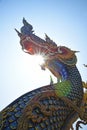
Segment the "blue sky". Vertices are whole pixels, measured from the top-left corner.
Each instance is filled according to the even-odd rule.
[[[41,70],[39,66],[34,63],[34,61],[31,56],[28,55],[23,52],[22,53],[21,47],[19,43],[19,39],[14,29],[16,27],[19,31],[22,24],[22,18],[25,17],[25,19],[33,25],[35,32],[35,34],[41,37],[42,38],[44,38],[44,33],[46,33],[59,45],[67,46],[73,50],[81,51],[79,52],[81,53],[77,53],[78,61],[77,66],[81,74],[83,80],[87,82],[87,70],[83,65],[83,64],[87,64],[86,51],[87,53],[87,0],[13,0],[0,0],[0,60],[1,58],[0,67],[0,105],[0,110],[1,110],[11,102],[18,97],[27,92],[38,87],[49,84],[50,80],[50,74],[51,74],[48,70],[44,71]]]

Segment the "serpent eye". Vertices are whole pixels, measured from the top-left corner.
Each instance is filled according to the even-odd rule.
[[[58,47],[58,53],[62,54],[63,52],[62,53],[61,47]]]

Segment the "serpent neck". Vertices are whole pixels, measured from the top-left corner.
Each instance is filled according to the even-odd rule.
[[[68,96],[71,100],[75,99],[73,100],[78,100],[78,103],[81,103],[83,96],[83,91],[82,84],[82,80],[79,72],[76,66],[70,66],[72,67],[68,66],[67,69],[68,75],[67,80],[69,80],[71,82],[72,86],[72,88],[70,94]]]
[[[75,85],[77,87],[81,86],[82,88],[82,80],[79,72],[76,66],[70,66],[72,67],[68,66],[67,69],[68,75],[67,79],[68,79],[72,82],[73,86]]]

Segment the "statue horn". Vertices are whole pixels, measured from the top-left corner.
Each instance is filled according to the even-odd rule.
[[[81,52],[79,51],[72,51],[75,53]]]
[[[15,27],[15,30],[20,38],[22,35]]]

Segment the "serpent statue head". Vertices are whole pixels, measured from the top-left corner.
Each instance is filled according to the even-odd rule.
[[[42,39],[37,36],[32,32],[34,32],[33,29],[32,25],[30,25],[23,17],[23,24],[24,24],[21,28],[21,32],[20,32],[16,29],[15,29],[18,34],[18,35],[20,38],[20,43],[22,47],[22,50],[27,53],[31,55],[41,55],[44,59],[44,64],[42,65],[41,66],[42,69],[48,68],[57,78],[58,74],[57,76],[55,71],[54,73],[53,70],[48,66],[49,62],[52,63],[50,62],[54,60],[54,59],[60,62],[69,66],[75,65],[77,61],[77,59],[75,53],[77,51],[74,51],[64,46],[57,46],[57,44],[46,35],[48,34],[45,34],[45,40]]]

